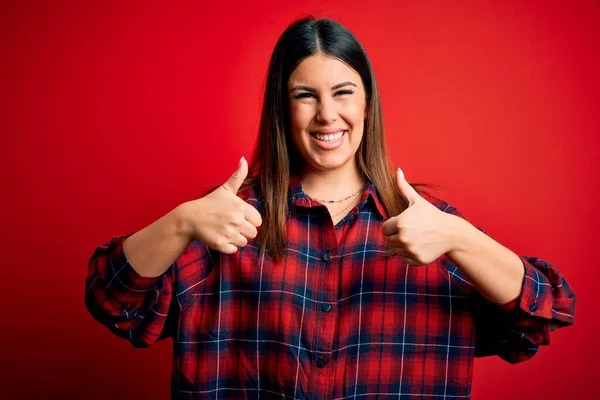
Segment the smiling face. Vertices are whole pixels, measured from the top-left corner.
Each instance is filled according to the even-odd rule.
[[[292,73],[288,82],[291,127],[292,137],[297,149],[305,161],[305,168],[324,171],[353,166],[356,152],[362,140],[366,115],[366,94],[360,75],[346,64],[338,59],[322,54],[316,54],[303,60]]]

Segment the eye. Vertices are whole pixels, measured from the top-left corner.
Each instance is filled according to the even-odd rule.
[[[339,95],[354,94],[354,91],[350,90],[341,90],[337,92],[336,91],[335,95]]]
[[[314,94],[307,92],[303,92],[293,96],[294,99],[298,99],[314,97]]]

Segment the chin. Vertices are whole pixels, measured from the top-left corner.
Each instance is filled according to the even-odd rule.
[[[337,156],[336,159],[326,160],[317,160],[314,158],[312,158],[310,164],[311,168],[316,169],[322,171],[330,171],[339,169],[345,167],[352,159],[337,159]]]

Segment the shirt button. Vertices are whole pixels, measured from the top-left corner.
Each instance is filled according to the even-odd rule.
[[[323,254],[322,259],[323,261],[328,262],[330,261],[331,257],[329,253],[327,252]]]
[[[327,312],[331,311],[332,307],[331,305],[327,303],[323,303],[321,306],[322,311]]]
[[[326,361],[324,357],[322,356],[317,360],[316,365],[319,368],[324,368],[326,364]]]
[[[538,308],[538,307],[537,303],[532,303],[530,306],[530,311],[535,312]]]

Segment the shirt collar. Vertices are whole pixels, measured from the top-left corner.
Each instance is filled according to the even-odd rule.
[[[288,203],[289,208],[293,206],[310,208],[311,207],[320,206],[320,203],[312,199],[303,191],[300,178],[296,175],[291,175],[290,179]],[[359,210],[363,208],[367,204],[373,207],[380,215],[383,219],[387,219],[387,214],[383,205],[378,195],[375,185],[368,181],[366,187],[362,195],[359,204]]]

